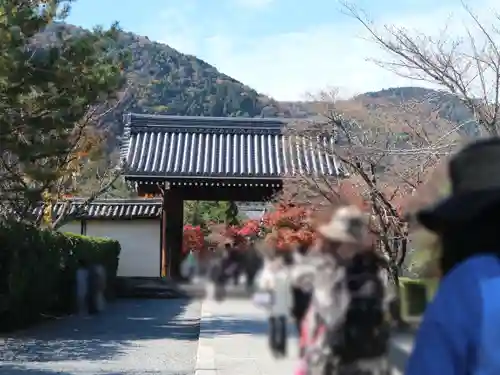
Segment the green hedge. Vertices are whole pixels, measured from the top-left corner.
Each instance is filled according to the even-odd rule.
[[[74,310],[75,302],[75,271],[81,262],[88,264],[100,263],[106,268],[108,279],[108,286],[113,286],[116,275],[120,250],[120,244],[115,240],[83,236],[37,228],[19,223],[0,223],[0,330],[20,328],[41,318],[43,314],[60,313],[69,313]]]

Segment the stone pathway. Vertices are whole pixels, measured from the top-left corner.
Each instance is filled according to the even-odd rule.
[[[201,306],[199,301],[190,302],[185,300],[122,300],[112,305],[102,315],[84,318],[78,317],[71,317],[47,323],[8,338],[0,338],[0,374],[19,375],[129,375],[148,374],[171,375],[190,375],[194,374]]]
[[[265,314],[254,306],[250,301],[242,299],[238,300],[228,300],[220,304],[210,301],[203,302],[202,315],[200,326],[200,335],[195,375],[290,375],[294,373],[297,355],[297,339],[293,327],[290,323],[289,330],[291,336],[289,343],[289,357],[282,360],[275,360],[270,354],[267,344],[267,324]]]
[[[251,301],[241,299],[226,301],[220,304],[210,301],[203,302],[202,313],[200,324],[200,335],[195,375],[293,375],[297,363],[298,345],[294,327],[291,323],[288,328],[291,335],[289,342],[289,357],[283,360],[275,360],[270,354],[267,343],[267,324],[265,314],[254,306]],[[398,335],[393,338],[393,343],[390,356],[391,362],[395,365],[393,375],[401,375],[411,347],[411,338],[404,335]]]
[[[399,334],[395,334],[392,338],[392,344],[390,356],[391,362],[394,368],[393,373],[395,375],[403,375],[406,362],[413,348],[414,335],[409,333],[403,333]]]
[[[251,301],[243,299],[232,299],[220,304],[209,301],[165,300],[124,300],[114,303],[102,315],[84,318],[72,317],[46,323],[19,333],[0,338],[0,374],[19,375],[135,375],[143,374],[176,375],[290,375],[294,373],[298,349],[294,326],[290,323],[289,356],[282,360],[275,360],[270,354],[267,343],[267,321],[264,313],[253,305]],[[411,337],[398,337],[396,341],[401,343],[392,354],[392,360],[402,369],[411,345]]]

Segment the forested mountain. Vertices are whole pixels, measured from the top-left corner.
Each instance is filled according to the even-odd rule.
[[[122,131],[121,114],[128,111],[143,113],[201,116],[287,117],[302,118],[314,115],[315,108],[306,103],[280,102],[265,96],[235,79],[220,72],[208,63],[193,56],[184,54],[164,44],[154,42],[145,37],[128,32],[122,32],[116,43],[116,50],[129,51],[131,59],[130,64],[126,69],[129,83],[128,88],[120,104],[112,114],[101,124],[110,130],[111,148],[117,145]],[[395,104],[413,100],[429,102],[429,110],[437,110],[441,116],[453,122],[467,122],[471,117],[469,112],[457,98],[445,93],[418,87],[401,87],[366,93],[357,98],[382,98]],[[72,35],[86,31],[68,24],[53,24],[48,30],[36,39],[40,44],[50,43],[56,32]]]
[[[425,107],[421,107],[423,117],[426,116],[431,112],[436,112],[438,116],[451,122],[452,123],[463,124],[461,130],[470,135],[477,133],[477,126],[470,111],[467,109],[459,98],[451,94],[445,92],[419,87],[400,87],[396,88],[385,89],[375,92],[368,92],[359,96],[359,99],[367,98],[382,99],[385,101],[396,105],[409,102],[426,103]]]
[[[276,101],[260,94],[253,89],[234,79],[220,72],[214,67],[194,56],[183,54],[167,45],[151,41],[146,37],[127,32],[122,32],[116,43],[117,50],[129,51],[131,60],[127,70],[129,83],[126,96],[115,112],[114,118],[108,118],[106,124],[117,137],[121,132],[121,114],[125,111],[160,114],[201,116],[286,117],[304,117],[308,115],[293,105],[283,105]],[[71,35],[77,35],[85,30],[66,24],[54,24],[36,40],[39,44],[50,43],[56,32]]]

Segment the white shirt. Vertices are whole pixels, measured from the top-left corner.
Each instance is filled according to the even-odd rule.
[[[260,276],[256,282],[260,290],[269,290],[273,292],[273,304],[268,312],[270,316],[289,316],[293,302],[292,289],[290,271],[287,267],[282,264],[275,262],[266,262]]]

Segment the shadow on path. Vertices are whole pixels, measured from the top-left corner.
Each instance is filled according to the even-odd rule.
[[[232,316],[218,316],[215,318],[203,319],[203,335],[208,336],[231,335],[239,334],[258,335],[267,336],[268,332],[268,321],[264,319],[248,318],[240,318]],[[288,326],[288,337],[296,337],[296,330],[294,325],[291,322]]]
[[[58,371],[47,370],[35,369],[27,369],[26,367],[18,365],[8,365],[2,364],[0,367],[0,373],[3,373],[11,375],[70,375],[72,374]]]
[[[2,364],[0,367],[0,373],[8,375],[74,375],[74,372],[67,372],[55,370],[45,369],[27,368],[21,365],[6,365]],[[117,372],[99,372],[99,375],[124,375],[137,374],[137,372],[121,371]],[[140,375],[158,375],[158,371],[140,371]],[[162,371],[160,375],[184,375],[178,372]],[[186,372],[185,375],[188,375]]]
[[[13,335],[7,338],[0,337],[0,361],[17,362],[38,362],[84,360],[109,360],[138,345],[140,340],[170,339],[194,341],[198,339],[199,333],[199,319],[193,318],[182,319],[178,316],[186,311],[189,300],[123,300],[113,304],[101,315],[89,317],[70,317],[58,321],[54,321]],[[15,374],[17,369],[13,368],[8,374]],[[29,370],[23,369],[24,373]]]

